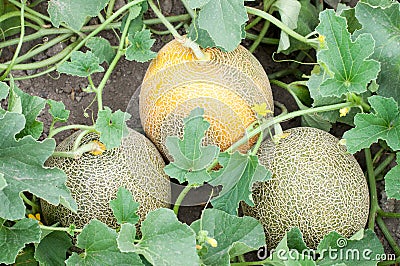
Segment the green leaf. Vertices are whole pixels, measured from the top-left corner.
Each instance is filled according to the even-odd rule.
[[[369,266],[373,266],[377,264],[376,257],[384,253],[383,246],[373,231],[368,229],[364,231],[362,228],[362,232],[356,233],[357,237],[348,239],[335,232],[332,232],[324,237],[324,238],[317,247],[317,252],[321,252],[324,251],[325,256],[317,262],[319,266],[338,265],[342,263],[347,266],[357,266],[361,265]],[[337,256],[328,256],[328,250],[337,250],[333,254]],[[340,254],[344,254],[341,257]]]
[[[108,40],[101,37],[91,37],[86,43],[86,45],[93,53],[99,60],[100,65],[101,64],[105,61],[109,64],[110,64],[115,56],[116,52],[115,51],[112,47]]]
[[[35,252],[35,259],[39,261],[41,265],[64,265],[64,262],[66,259],[67,250],[73,245],[71,239],[66,232],[58,231],[53,231],[42,239],[38,245]]]
[[[318,12],[315,6],[309,2],[311,0],[300,0],[299,2],[301,5],[300,13],[298,14],[297,23],[297,27],[293,30],[303,36],[307,35],[314,31],[319,22],[318,17]],[[300,50],[307,50],[311,48],[308,44],[297,40],[289,36],[290,46],[288,49],[280,51],[287,55],[295,51]]]
[[[43,123],[36,120],[38,116],[44,108],[47,101],[37,96],[32,96],[24,92],[15,86],[13,86],[12,91],[17,95],[21,102],[22,112],[26,120],[24,129],[16,135],[17,139],[30,135],[35,139],[39,138],[43,131]]]
[[[114,229],[109,228],[103,223],[95,219],[84,227],[82,232],[77,236],[77,247],[85,250],[85,252],[79,255],[75,253],[66,261],[66,265],[85,265],[89,266],[94,265],[143,265],[138,255],[130,253],[122,253],[117,246],[117,234]]]
[[[47,201],[52,204],[57,205],[61,202],[66,207],[76,211],[77,207],[75,202],[71,196],[69,191],[65,184],[66,178],[65,173],[58,169],[54,168],[46,168],[42,165],[52,154],[55,148],[55,143],[54,139],[48,139],[38,142],[29,135],[17,141],[16,142],[15,135],[24,128],[25,121],[24,116],[20,114],[7,112],[0,120],[0,153],[0,171],[3,175],[8,185],[4,189],[0,191],[0,217],[10,220],[15,220],[25,218],[25,206],[19,194],[23,191],[27,191]]]
[[[362,25],[363,26],[361,30],[356,33],[361,34],[372,34],[375,41],[375,48],[371,57],[381,63],[381,71],[379,74],[377,81],[379,85],[378,95],[389,97],[393,97],[400,104],[400,47],[399,43],[400,37],[400,3],[393,3],[390,7],[384,8],[379,7],[375,8],[363,3],[358,3],[355,9],[357,18]]]
[[[191,265],[199,265],[199,258],[196,251],[196,233],[187,225],[179,222],[173,211],[169,209],[161,208],[148,213],[146,218],[141,224],[142,239],[136,244],[132,243],[135,227],[129,224],[123,224],[124,231],[121,230],[118,242],[119,248],[125,252],[135,252],[142,255],[153,265],[181,265],[189,263]]]
[[[83,77],[87,77],[94,73],[99,72],[103,72],[104,68],[99,65],[99,58],[95,54],[90,51],[84,53],[80,51],[74,51],[71,55],[71,62],[65,62],[60,65],[56,70],[60,73],[64,73],[69,75]]]
[[[384,7],[384,8],[388,7],[393,4],[396,3],[396,0],[361,0],[358,2],[366,3],[372,6],[377,7]]]
[[[65,122],[67,121],[69,117],[70,111],[65,109],[65,107],[64,103],[60,101],[55,101],[50,99],[46,101],[48,103],[50,107],[49,112],[53,118],[55,122]]]
[[[6,83],[2,82],[0,82],[0,100],[6,99],[7,96],[9,92],[10,87],[9,89],[9,87]]]
[[[41,231],[38,223],[36,220],[24,218],[15,223],[12,227],[7,227],[3,225],[0,225],[0,263],[10,264],[15,262],[18,252],[24,248],[25,244],[32,243],[38,243],[40,240]]]
[[[202,262],[206,265],[230,265],[230,260],[236,256],[244,254],[251,251],[256,250],[260,247],[265,245],[265,234],[262,226],[256,219],[247,216],[243,217],[239,217],[235,215],[231,215],[223,211],[215,209],[208,209],[204,210],[200,219],[192,223],[190,227],[197,233],[202,230],[208,231],[208,237],[214,238],[217,242],[217,247],[209,247],[208,252],[201,256]]]
[[[219,152],[219,148],[214,145],[203,146],[202,142],[204,135],[210,124],[203,118],[204,110],[200,108],[193,109],[189,116],[184,119],[184,125],[183,140],[176,136],[168,136],[166,140],[166,146],[170,154],[174,160],[168,165],[164,169],[165,172],[172,177],[177,178],[180,183],[188,181],[189,185],[194,184],[200,185],[212,178],[206,170],[218,156]]]
[[[344,133],[343,137],[346,141],[347,150],[351,153],[354,153],[364,148],[368,147],[373,143],[381,139],[386,141],[390,148],[394,150],[400,150],[400,115],[397,102],[392,98],[387,98],[375,95],[370,97],[368,100],[374,112],[369,114],[360,113],[356,115],[354,121],[355,127]]]
[[[346,19],[335,14],[334,10],[326,10],[320,13],[320,23],[316,29],[320,35],[324,36],[325,40],[317,54],[318,61],[324,68],[329,77],[321,83],[320,87],[322,96],[335,96],[339,97],[349,92],[360,93],[367,91],[367,84],[372,80],[376,79],[380,68],[380,63],[374,60],[368,59],[373,52],[374,46],[374,40],[370,34],[362,34],[353,42],[346,26]]]
[[[313,255],[312,250],[309,250],[305,245],[301,233],[298,229],[294,227],[289,231],[285,235],[278,245],[274,250],[271,255],[267,260],[265,265],[271,265],[269,264],[286,266],[287,265],[306,266],[310,266],[317,265],[313,259],[310,255]],[[305,252],[301,251],[305,250]]]
[[[392,168],[385,176],[385,190],[388,198],[393,198],[399,200],[400,200],[400,153],[396,153],[396,161],[397,165]]]
[[[280,15],[281,21],[286,25],[292,30],[297,28],[298,18],[300,13],[301,5],[300,1],[294,0],[276,0],[272,5],[270,11],[278,11]],[[285,31],[281,31],[279,43],[278,47],[277,52],[282,52],[280,51],[287,50],[290,46],[289,36]]]
[[[188,3],[191,8],[200,8],[198,16],[198,24],[199,28],[207,31],[209,35],[217,47],[221,47],[223,50],[230,51],[234,50],[240,43],[243,37],[242,31],[242,27],[248,19],[246,10],[243,0],[189,0]],[[200,44],[203,41],[197,40]],[[193,36],[193,32],[188,35]]]
[[[112,114],[111,108],[105,107],[105,109],[98,112],[98,116],[96,121],[95,128],[100,134],[100,141],[105,145],[107,149],[115,148],[120,146],[122,138],[128,134],[128,128],[125,122],[130,119],[131,115],[128,113],[120,111],[122,110],[118,110]]]
[[[156,39],[151,39],[151,31],[146,29],[139,32],[133,34],[129,33],[128,35],[128,39],[130,43],[126,50],[126,54],[125,55],[127,60],[141,62],[146,62],[156,57],[157,53],[150,50],[154,43]]]
[[[129,25],[128,33],[133,34],[142,30],[144,25],[143,20],[143,15],[148,9],[148,5],[147,1],[144,1],[134,6],[129,9],[129,13],[124,16],[121,22],[121,24],[120,31],[123,32],[123,30],[126,24],[128,18],[132,19]],[[130,3],[133,0],[129,0]]]
[[[132,195],[130,191],[122,187],[121,186],[118,190],[116,199],[110,201],[110,206],[119,224],[128,223],[135,224],[139,221],[139,217],[136,212],[137,212],[139,205],[139,203],[135,202]]]
[[[220,154],[218,159],[220,164],[223,168],[218,171],[213,173],[213,180],[209,182],[210,185],[215,186],[221,185],[223,186],[222,190],[217,197],[213,198],[211,202],[214,208],[222,210],[228,213],[237,215],[237,211],[240,201],[243,201],[249,205],[254,207],[254,203],[251,196],[253,184],[256,182],[262,182],[271,178],[271,172],[268,170],[258,162],[258,157],[253,155],[248,155],[242,154],[236,151],[236,152],[232,154],[225,152]]]
[[[135,243],[136,231],[136,227],[134,224],[128,223],[123,223],[122,225],[121,223],[121,228],[117,238],[117,243],[118,247],[121,252],[135,252],[136,250]]]
[[[17,93],[16,91],[18,90],[18,89],[14,82],[13,77],[11,77],[10,84],[10,89],[8,99],[8,104],[7,109],[9,112],[13,112],[17,113],[22,114],[22,103],[21,99]]]
[[[79,31],[85,23],[87,17],[94,17],[98,15],[103,8],[105,8],[109,0],[82,0],[78,1],[74,0],[49,0],[48,3],[48,8],[47,10],[53,25],[58,28],[62,22],[63,22],[75,30]]]

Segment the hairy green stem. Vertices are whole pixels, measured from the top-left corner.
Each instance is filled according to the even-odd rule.
[[[260,133],[260,132],[265,130],[276,123],[280,123],[287,120],[300,116],[313,113],[324,112],[336,110],[347,107],[353,107],[358,106],[354,103],[346,102],[347,103],[342,103],[306,109],[307,110],[300,110],[288,113],[289,114],[280,115],[269,120],[263,123],[258,127],[254,130],[250,132],[244,137],[235,143],[226,150],[226,152],[232,152],[242,145],[248,142],[248,140]]]
[[[368,222],[368,228],[372,230],[374,230],[375,222],[377,216],[377,212],[380,208],[378,202],[376,183],[373,166],[371,154],[371,152],[369,148],[365,148],[364,151],[367,167],[367,175],[369,188],[370,196],[370,208]]]
[[[84,136],[90,132],[93,132],[93,130],[83,130],[76,138],[73,145],[73,150],[77,150],[79,147],[82,140]]]
[[[29,59],[38,54],[46,50],[54,45],[64,41],[73,35],[71,34],[63,34],[59,36],[58,36],[50,41],[44,45],[41,45],[37,48],[17,58],[16,63],[19,63]],[[6,64],[8,63],[10,62],[6,62]]]
[[[151,8],[156,15],[161,21],[164,25],[171,33],[176,39],[180,40],[183,38],[177,31],[174,27],[166,18],[154,3],[154,1],[152,0],[148,0],[148,3]]]
[[[148,27],[152,33],[159,35],[165,35],[170,34],[170,31],[169,30],[161,31],[156,30],[149,27]],[[184,24],[186,22],[181,22],[178,24],[173,28],[177,29],[181,28]]]
[[[392,162],[396,155],[393,153],[392,153],[386,158],[385,159],[385,160],[376,167],[374,171],[374,175],[376,176],[383,172],[388,165]]]
[[[381,147],[378,152],[376,152],[373,158],[373,162],[374,164],[378,162],[380,159],[382,155],[385,150],[385,148],[383,147]]]
[[[381,209],[380,208],[377,212],[378,215],[382,217],[391,218],[400,218],[400,213],[390,212],[386,212]]]
[[[261,43],[275,45],[279,44],[279,39],[273,38],[265,38],[265,37],[261,39]],[[259,36],[251,33],[248,33],[247,31],[246,35],[246,39],[253,40],[253,41],[257,39],[258,37]]]
[[[178,197],[174,205],[173,212],[174,210],[175,215],[178,215],[179,209],[180,206],[183,200],[187,194],[191,189],[195,187],[195,185],[187,185],[181,192]]]
[[[49,65],[53,65],[55,64],[67,56],[74,48],[78,44],[74,43],[73,43],[68,46],[62,51],[54,56],[44,60],[32,63],[22,64],[18,64],[13,66],[13,70],[25,70],[36,69],[49,66]],[[26,79],[31,78],[37,76],[37,74],[35,74],[36,75],[22,77],[21,79]],[[5,69],[7,65],[5,64],[0,64],[0,70]],[[43,72],[44,74],[52,71],[56,69],[56,67],[47,70]],[[16,80],[20,80],[18,79],[20,78],[13,78]]]
[[[251,7],[246,6],[246,9],[249,14],[251,14],[259,16],[267,20],[279,28],[292,37],[300,41],[309,45],[314,48],[318,48],[318,40],[312,39],[308,39],[289,28],[288,26],[273,16],[261,10]]]
[[[22,198],[25,203],[32,207],[32,211],[35,213],[37,212],[35,211],[40,209],[40,208],[36,203],[28,199],[22,191],[20,194],[19,192],[20,197]]]
[[[26,13],[24,14],[25,18],[26,18],[34,22],[40,27],[42,27],[45,23],[43,20],[35,16],[28,13]],[[13,17],[17,17],[21,15],[21,12],[19,11],[14,11],[6,13],[1,16],[0,17],[0,22],[2,22]]]
[[[20,35],[20,40],[18,43],[17,47],[10,63],[7,67],[4,73],[0,78],[0,81],[4,80],[6,78],[13,68],[13,67],[15,64],[22,47],[23,42],[23,38],[25,34],[25,21],[24,17],[25,5],[25,1],[23,1],[20,13],[21,30]]]
[[[100,148],[98,143],[91,141],[93,142],[90,142],[81,146],[75,150],[71,151],[64,151],[66,152],[61,151],[57,151],[53,152],[52,156],[55,157],[60,157],[77,159],[81,157],[84,153],[89,152],[97,151]]]
[[[301,71],[295,68],[287,68],[289,69],[284,69],[267,75],[270,80],[279,78],[284,77],[291,74],[295,74],[301,73]]]
[[[249,50],[251,53],[255,53],[254,52],[259,45],[266,34],[269,28],[270,24],[270,22],[269,21],[265,21],[263,27],[260,32],[257,38],[250,47]]]
[[[376,219],[377,224],[381,230],[386,239],[393,250],[396,256],[400,256],[400,248],[391,234],[388,229],[382,218],[379,216],[377,216]]]
[[[83,229],[73,229],[66,227],[55,227],[51,226],[39,225],[42,230],[45,230],[58,231],[71,232],[72,231],[77,233],[81,233]]]
[[[106,18],[108,18],[112,15],[115,3],[115,0],[110,0],[108,4],[106,14]]]
[[[56,128],[53,131],[49,132],[49,134],[47,138],[51,138],[57,134],[63,131],[68,130],[82,129],[83,130],[95,130],[94,126],[81,125],[77,124],[72,124],[74,125],[69,125]]]
[[[257,153],[261,145],[263,138],[263,131],[261,131],[258,137],[257,141],[252,150],[250,154],[251,155],[255,156]]]

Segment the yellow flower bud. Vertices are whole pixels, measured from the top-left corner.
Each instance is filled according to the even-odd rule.
[[[213,248],[217,247],[218,243],[217,242],[214,238],[209,238],[208,236],[207,241],[211,246],[211,247],[215,247]]]

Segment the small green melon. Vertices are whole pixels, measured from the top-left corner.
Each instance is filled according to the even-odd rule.
[[[51,224],[58,221],[63,227],[74,223],[76,227],[81,228],[91,220],[95,218],[114,228],[118,226],[109,205],[110,200],[115,199],[119,187],[124,187],[132,192],[135,201],[140,204],[138,214],[143,221],[148,212],[158,208],[170,206],[171,189],[168,176],[163,173],[164,161],[155,146],[142,134],[130,129],[129,135],[124,138],[120,147],[105,151],[100,155],[94,155],[90,153],[86,153],[79,159],[52,157],[46,162],[46,166],[53,167],[58,167],[66,173],[67,177],[66,184],[78,206],[78,211],[76,215],[63,206],[54,206],[42,200],[41,205],[44,218],[46,223]],[[74,141],[80,132],[76,132],[58,145],[56,151],[66,151],[71,150]],[[83,138],[82,144],[98,139],[98,134],[90,133]]]
[[[350,154],[346,150],[335,137],[324,131],[313,128],[302,127],[290,129],[284,132],[288,134],[287,138],[282,138],[278,143],[268,140],[262,143],[258,153],[260,163],[273,172],[273,178],[266,182],[256,184],[253,191],[254,208],[243,204],[243,210],[245,215],[253,216],[263,224],[266,235],[268,248],[274,248],[289,230],[293,227],[297,227],[302,231],[305,242],[311,248],[315,248],[322,238],[331,231],[336,231],[344,236],[349,237],[364,227],[368,219],[369,207],[369,193],[367,183],[362,170],[355,158]]]

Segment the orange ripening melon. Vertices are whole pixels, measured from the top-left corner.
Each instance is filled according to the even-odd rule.
[[[205,144],[216,144],[224,151],[235,142],[244,136],[246,128],[256,120],[256,116],[252,108],[255,104],[267,103],[267,109],[273,111],[273,98],[268,78],[263,68],[256,58],[245,48],[241,46],[231,52],[223,52],[216,48],[203,49],[208,59],[197,59],[191,49],[183,46],[179,41],[173,40],[164,46],[150,65],[143,80],[139,100],[140,117],[143,128],[146,134],[165,156],[170,159],[165,144],[166,137],[175,135],[182,136],[183,130],[183,119],[196,107],[204,108],[204,117],[210,124],[210,128],[206,133]],[[241,151],[245,151],[255,142],[254,138],[240,148]]]

